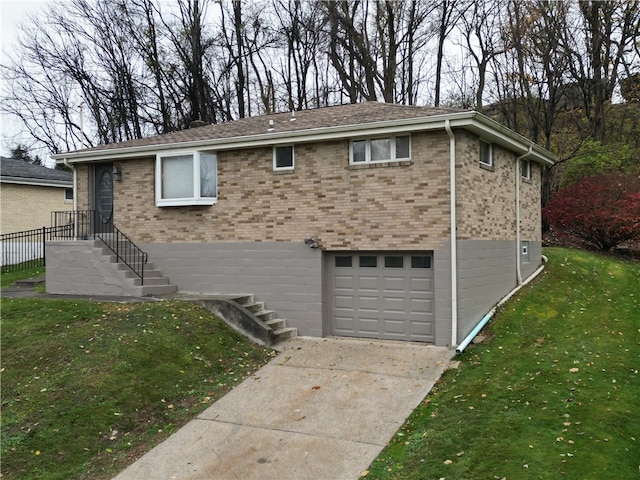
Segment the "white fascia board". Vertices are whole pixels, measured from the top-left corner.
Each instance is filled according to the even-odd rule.
[[[375,122],[371,123],[318,128],[296,131],[274,132],[257,135],[195,141],[131,147],[62,154],[51,156],[59,163],[63,163],[65,159],[70,163],[121,160],[132,158],[151,157],[167,151],[185,151],[189,150],[210,151],[220,151],[246,148],[341,139],[348,139],[369,136],[435,130],[444,130],[445,121],[449,120],[452,128],[464,128],[516,150],[519,154],[528,150],[530,145],[534,145],[534,151],[541,153],[533,159],[545,163],[554,164],[553,155],[545,151],[525,138],[474,111],[466,111],[423,117]]]
[[[60,188],[72,188],[73,184],[70,182],[62,182],[50,181],[39,179],[27,179],[19,177],[3,177],[0,179],[1,183],[15,184],[35,186],[51,187]]]

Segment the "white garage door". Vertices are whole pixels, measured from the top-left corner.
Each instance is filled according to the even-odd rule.
[[[435,342],[435,334],[432,254],[428,252],[360,252],[356,253],[332,253],[328,259],[328,297],[331,316],[331,327],[333,335],[432,342]]]

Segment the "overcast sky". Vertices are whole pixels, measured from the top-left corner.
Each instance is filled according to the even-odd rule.
[[[47,4],[52,2],[52,0],[0,0],[0,62],[5,65],[6,59],[6,54],[11,51],[15,46],[17,41],[18,27],[21,23],[28,21],[29,16],[39,14]],[[9,122],[5,116],[0,116],[0,154],[6,157],[9,153],[8,149],[14,143],[20,139],[16,137],[20,131],[11,120]]]

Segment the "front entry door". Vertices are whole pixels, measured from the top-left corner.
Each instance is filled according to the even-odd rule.
[[[95,190],[94,205],[97,213],[95,221],[96,232],[101,233],[110,231],[112,226],[113,218],[113,163],[95,165]]]

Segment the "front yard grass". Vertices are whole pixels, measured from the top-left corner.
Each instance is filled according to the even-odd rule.
[[[545,251],[550,261],[545,270],[532,285],[525,287],[494,318],[487,329],[488,341],[470,346],[459,358],[459,368],[447,371],[430,395],[424,400],[363,477],[367,479],[623,479],[640,478],[640,264],[582,251],[552,248]]]
[[[187,302],[155,302],[128,304],[27,298],[23,299],[2,299],[2,409],[1,470],[3,479],[108,479],[219,398],[272,357],[274,351],[257,346],[232,330],[201,307]]]

